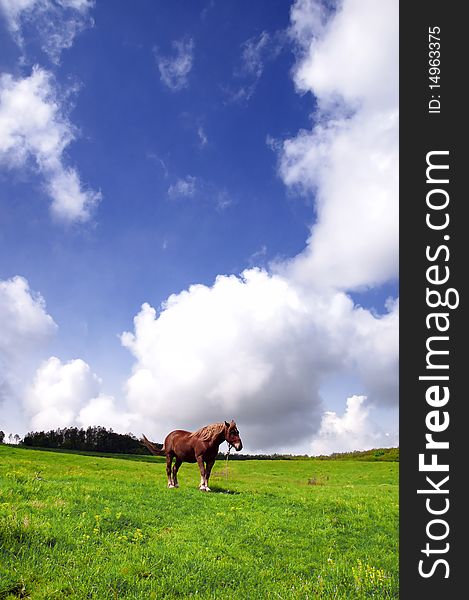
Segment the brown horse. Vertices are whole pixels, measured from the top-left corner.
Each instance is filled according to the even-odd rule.
[[[166,456],[166,469],[169,488],[179,487],[177,479],[177,474],[182,462],[197,463],[200,469],[201,479],[199,489],[203,491],[210,491],[208,485],[209,477],[221,443],[226,441],[239,452],[243,447],[236,424],[233,420],[229,423],[225,421],[205,426],[194,432],[175,430],[168,434],[164,442],[164,447],[160,449],[143,435],[142,443],[149,449],[152,454],[159,456]],[[171,466],[174,458],[175,464]]]

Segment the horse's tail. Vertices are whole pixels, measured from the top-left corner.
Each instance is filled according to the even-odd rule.
[[[142,438],[140,441],[151,453],[157,456],[164,456],[165,452],[163,446],[160,444],[155,444],[148,440],[144,434],[142,434]]]

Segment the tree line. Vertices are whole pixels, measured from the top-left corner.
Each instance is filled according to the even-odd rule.
[[[85,429],[73,427],[51,430],[50,431],[28,432],[22,440],[21,445],[30,447],[51,448],[111,453],[138,454],[150,454],[149,452],[132,433],[124,434],[120,434],[100,426],[96,426]]]
[[[100,426],[96,426],[85,429],[73,427],[46,431],[28,432],[22,441],[18,434],[5,436],[4,432],[0,430],[0,443],[5,443],[7,437],[10,444],[14,443],[29,447],[74,450],[108,453],[147,455],[151,454],[140,442],[138,438],[132,433],[120,434]],[[399,447],[395,448],[379,448],[366,451],[357,451],[317,456],[313,458],[321,460],[349,460],[382,461],[399,462]],[[269,454],[239,454],[232,452],[229,460],[278,460],[309,459],[309,455]],[[219,452],[217,458],[223,460],[226,456],[226,452]],[[157,448],[162,448],[163,444],[156,443]]]

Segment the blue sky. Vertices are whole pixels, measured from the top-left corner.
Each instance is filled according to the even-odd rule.
[[[4,295],[2,316],[11,323],[4,342],[3,405],[4,430],[90,424],[94,421],[128,431],[147,425],[155,439],[168,427],[195,427],[211,419],[237,418],[254,440],[247,448],[325,450],[396,439],[396,326],[388,299],[397,297],[396,229],[392,190],[379,191],[388,169],[395,172],[395,126],[377,134],[372,123],[381,114],[395,115],[394,91],[378,94],[376,77],[366,79],[367,65],[360,52],[347,68],[329,48],[340,47],[348,26],[377,24],[392,41],[397,22],[395,2],[385,2],[380,13],[369,15],[350,0],[338,6],[319,2],[139,2],[131,6],[125,2],[29,2],[0,2],[0,67],[2,75],[0,110],[0,274]],[[291,295],[302,305],[301,315],[341,301],[348,303],[343,317],[360,339],[352,352],[322,325],[331,315],[302,321],[291,310]],[[263,414],[281,371],[301,385],[272,402],[271,430],[287,441],[281,445],[259,435]],[[370,204],[334,188],[344,179],[342,148],[363,138],[362,160],[345,173]],[[383,356],[376,373],[367,372],[366,348],[377,343]],[[255,316],[260,301],[268,332],[276,330],[275,318],[284,322],[274,338],[257,332]],[[367,163],[368,140],[380,157],[376,179]],[[393,46],[378,59],[397,70],[397,55]],[[321,76],[321,62],[337,67],[338,81]],[[24,322],[39,334],[35,345],[23,338]],[[357,90],[344,74],[355,68],[362,82]],[[176,374],[200,365],[183,386]],[[298,439],[290,430],[300,421],[308,422]],[[177,389],[183,396],[180,416],[174,416]],[[327,360],[308,347],[325,343]],[[352,217],[335,218],[340,201]],[[374,389],[381,379],[392,379],[385,391]],[[141,308],[144,302],[157,311],[153,318]],[[201,323],[196,332],[179,324]],[[372,424],[373,413],[386,427]],[[19,360],[7,346],[18,346]],[[286,356],[300,368],[286,367]],[[220,306],[220,321],[210,319]],[[208,300],[198,299],[201,285]],[[174,304],[162,306],[173,293]],[[246,358],[232,364],[233,355]]]

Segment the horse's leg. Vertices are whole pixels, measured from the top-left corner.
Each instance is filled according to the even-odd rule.
[[[206,462],[205,477],[205,482],[206,488],[205,486],[206,491],[210,491],[208,484],[211,472],[212,469],[216,459],[212,459]]]
[[[167,454],[166,457],[166,469],[168,480],[168,487],[173,489],[174,485],[172,478],[171,473],[172,462],[173,458],[171,454]]]
[[[201,476],[201,481],[199,486],[199,490],[206,491],[205,467],[204,464],[203,459],[201,456],[197,457],[197,461],[199,468]]]
[[[175,464],[174,464],[172,473],[173,477],[173,481],[174,487],[178,488],[179,486],[177,479],[177,474],[180,467],[183,461],[176,457]]]

